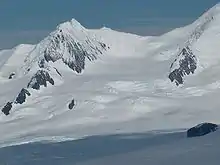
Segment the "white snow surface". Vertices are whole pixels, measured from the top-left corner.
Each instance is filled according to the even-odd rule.
[[[86,61],[86,65],[83,74],[76,74],[58,61],[49,65],[58,67],[62,75],[62,79],[55,76],[55,86],[49,85],[46,87],[41,87],[39,91],[31,90],[32,95],[27,100],[24,104],[14,106],[9,116],[5,116],[2,112],[0,115],[0,147],[11,145],[46,140],[64,141],[71,139],[76,139],[94,135],[143,132],[144,131],[188,128],[202,122],[209,122],[220,123],[219,99],[220,93],[220,58],[219,54],[220,42],[220,5],[218,4],[192,24],[185,27],[176,29],[168,33],[158,37],[149,36],[144,37],[126,33],[117,32],[108,28],[96,29],[86,29],[75,20],[61,24],[56,31],[51,33],[52,36],[60,28],[64,30],[68,33],[74,34],[74,39],[84,44],[87,51],[92,51],[85,42],[85,38],[89,38],[92,44],[98,45],[98,41],[102,41],[111,48],[105,52],[94,61]],[[13,49],[0,51],[0,107],[2,107],[9,101],[13,100],[17,95],[21,88],[26,87],[28,81],[32,73],[36,72],[37,62],[42,58],[42,52],[47,45],[49,36],[36,45],[20,45]],[[198,60],[198,68],[195,74],[186,77],[185,84],[177,88],[168,78],[171,63],[176,59],[180,49],[189,43]],[[68,105],[73,98],[76,100],[76,106],[71,110],[68,109]],[[20,75],[14,79],[9,80],[8,77],[12,71]],[[29,75],[23,74],[30,65],[33,70]],[[193,33],[200,33],[196,38]]]

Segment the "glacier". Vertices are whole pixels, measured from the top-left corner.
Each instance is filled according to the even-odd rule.
[[[10,109],[8,113],[0,113],[0,157],[3,163],[16,164],[19,160],[21,164],[103,164],[107,162],[111,164],[130,164],[136,163],[141,164],[168,164],[175,162],[203,164],[208,162],[199,154],[207,154],[210,164],[217,164],[218,131],[207,136],[190,139],[186,139],[186,130],[191,127],[200,123],[207,122],[220,123],[219,114],[219,104],[220,82],[219,68],[220,58],[219,54],[220,34],[220,4],[217,4],[193,23],[184,27],[178,28],[160,36],[142,36],[116,31],[106,27],[99,29],[87,29],[74,19],[60,24],[56,29],[40,42],[35,45],[21,44],[12,49],[0,51],[0,108],[3,109],[7,105]],[[70,103],[74,103],[73,107],[69,108]],[[96,154],[91,148],[97,149]],[[22,151],[19,155],[15,154]],[[74,145],[78,150],[74,149]]]

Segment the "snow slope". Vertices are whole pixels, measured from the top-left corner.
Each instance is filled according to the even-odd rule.
[[[220,123],[219,114],[219,94],[220,82],[219,69],[220,56],[218,56],[220,40],[220,5],[218,4],[192,24],[172,31],[159,37],[143,37],[114,31],[108,28],[104,28],[96,30],[85,28],[74,19],[58,26],[55,31],[36,45],[22,45],[10,50],[0,51],[0,105],[2,109],[7,102],[11,102],[13,106],[8,116],[0,113],[0,145],[5,146],[15,144],[26,143],[32,141],[51,140],[64,141],[62,140],[81,138],[86,136],[116,133],[140,132],[152,130],[176,129],[187,128],[204,121]],[[27,89],[32,95],[26,96],[24,104],[16,104],[15,100],[22,88]],[[76,103],[73,110],[69,110],[68,105],[74,99]],[[42,77],[38,80],[36,74],[42,72],[49,76],[39,75]],[[7,79],[12,72],[16,75],[11,79]],[[33,87],[37,84],[41,87],[37,90]],[[54,84],[47,80],[53,78]]]
[[[1,62],[0,67],[1,73],[0,71],[1,77],[5,77],[8,78],[11,73],[16,73],[21,65],[23,65],[24,61],[24,60],[30,51],[33,50],[34,46],[32,45],[26,45],[22,44],[16,47],[11,50],[3,51],[1,51],[1,56],[0,54]],[[18,57],[19,55],[19,59]]]

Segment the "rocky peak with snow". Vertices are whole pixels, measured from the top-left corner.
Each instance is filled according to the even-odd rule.
[[[108,49],[106,44],[101,41],[99,37],[91,33],[78,22],[74,18],[70,22],[66,22],[59,25],[56,30],[38,44],[36,46],[34,50],[26,57],[24,65],[22,67],[22,73],[28,73],[31,69],[36,68],[46,68],[50,67],[48,62],[55,62],[59,60],[61,61],[71,69],[75,72],[80,73],[85,69],[85,63],[87,59],[91,61],[96,59]]]
[[[184,77],[188,75],[193,74],[195,73],[197,68],[199,68],[199,65],[203,65],[198,62],[201,55],[202,54],[197,51],[198,50],[197,43],[201,42],[201,38],[205,36],[205,34],[209,31],[212,26],[212,24],[218,22],[219,18],[220,18],[219,13],[220,15],[220,5],[218,4],[205,13],[197,20],[192,24],[185,28],[187,28],[191,29],[185,35],[187,36],[185,41],[179,45],[179,52],[177,52],[176,57],[172,63],[170,67],[169,79],[177,85],[177,86],[184,83]]]
[[[176,29],[161,36],[144,37],[115,31],[107,28],[97,29],[86,29],[75,20],[61,24],[46,38],[36,45],[21,45],[9,51],[0,51],[0,106],[2,113],[0,113],[0,145],[27,142],[33,142],[44,137],[48,139],[79,138],[96,134],[110,134],[115,131],[124,132],[147,131],[180,128],[188,128],[197,123],[211,122],[218,123],[219,119],[220,74],[220,58],[219,54],[220,40],[220,8],[218,4],[193,23],[185,27]],[[196,131],[187,131],[195,135]],[[95,63],[89,67],[87,63]],[[83,73],[84,68],[87,72]]]
[[[101,55],[105,53],[109,47],[105,43],[101,41],[99,37],[94,34],[90,32],[74,19],[71,20],[71,21],[63,23],[57,26],[56,30],[38,44],[29,52],[20,68],[17,73],[13,72],[8,76],[12,79],[15,75],[15,77],[22,77],[27,74],[31,75],[31,79],[24,86],[19,94],[17,95],[18,101],[9,102],[3,111],[7,116],[14,104],[22,104],[26,101],[26,96],[31,96],[31,93],[24,88],[30,89],[39,90],[41,86],[47,87],[48,84],[56,84],[52,76],[57,76],[61,77],[61,72],[57,69],[52,64],[60,60],[59,65],[63,65],[69,67],[73,72],[77,73],[81,73],[85,69],[86,65],[86,61],[92,61],[96,59]]]
[[[195,71],[197,67],[197,60],[191,49],[190,49],[188,45],[187,47],[183,48],[179,55],[178,56],[175,60],[171,65],[171,70],[172,70],[170,74],[169,73],[169,78],[173,83],[174,81],[177,86],[184,83],[183,78],[183,77],[190,74],[194,74]],[[176,64],[176,68],[175,66]]]

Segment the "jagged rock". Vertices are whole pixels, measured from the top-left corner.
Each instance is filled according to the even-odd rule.
[[[175,80],[176,85],[178,86],[179,84],[183,84],[183,76],[184,76],[181,70],[179,69],[175,69],[174,71],[169,74],[169,78],[171,81],[172,82]]]
[[[208,134],[217,130],[218,129],[218,125],[211,123],[203,123],[201,124],[200,124],[194,127],[190,128],[187,132],[187,137],[193,137],[202,136]]]
[[[11,73],[9,76],[9,79],[12,79],[15,75],[15,73]]]
[[[73,108],[75,105],[75,100],[73,99],[69,105],[68,104],[69,109],[73,109]]]
[[[28,90],[23,88],[18,95],[15,101],[16,104],[22,104],[26,101],[26,97],[31,95],[29,91]]]
[[[39,90],[41,85],[45,85],[43,86],[47,87],[47,82],[48,82],[53,85],[54,85],[54,81],[50,76],[50,75],[47,71],[43,70],[39,70],[31,79],[27,86],[27,88],[32,88],[38,90]]]
[[[45,68],[45,59],[41,59],[38,63],[39,67],[41,68]]]
[[[12,106],[13,102],[9,102],[3,107],[2,111],[6,116],[10,114],[11,113],[9,113],[12,108]]]
[[[104,43],[99,41],[93,37],[90,37],[90,36],[82,26],[77,22],[73,20],[71,22],[67,22],[63,24],[61,24],[55,32],[48,38],[48,42],[43,54],[45,61],[47,62],[52,61],[50,62],[55,62],[58,60],[62,60],[64,64],[65,64],[74,71],[78,73],[81,73],[85,68],[85,60],[88,59],[91,61],[97,59],[97,55],[103,54],[103,51],[107,51],[106,50],[108,46]],[[77,37],[75,37],[76,33],[80,33],[85,39],[81,40],[80,39],[79,41]],[[78,27],[76,28],[72,28],[76,26]],[[42,66],[40,62],[39,66]]]
[[[174,64],[177,64],[178,66],[178,68],[174,69],[169,75],[169,80],[170,78],[171,82],[175,82],[178,87],[179,84],[183,84],[183,78],[185,75],[194,74],[194,73],[197,68],[197,60],[191,49],[188,46],[184,48],[183,49],[179,55],[178,54],[178,59],[175,60],[171,65],[171,69],[173,68]]]
[[[73,56],[75,60],[71,60],[70,58],[62,58],[63,62],[71,68],[72,70],[78,72],[76,73],[81,73],[84,68],[85,70],[85,60],[86,56],[88,56],[87,52],[83,50],[81,44],[77,43],[73,43],[75,44],[67,44],[68,52]]]

